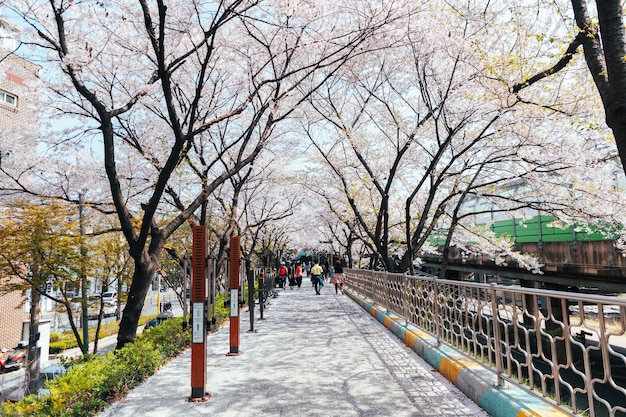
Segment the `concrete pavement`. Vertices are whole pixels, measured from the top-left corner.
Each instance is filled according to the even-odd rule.
[[[207,337],[207,390],[211,397],[206,402],[189,402],[191,355],[189,349],[161,369],[146,382],[132,391],[126,398],[110,406],[99,417],[174,416],[352,416],[489,416],[347,295],[334,295],[334,289],[327,285],[318,297],[306,282],[300,290],[281,290],[264,312],[265,320],[260,321],[257,305],[255,331],[250,333],[249,312],[241,311],[239,356],[228,356],[230,328],[228,324]]]

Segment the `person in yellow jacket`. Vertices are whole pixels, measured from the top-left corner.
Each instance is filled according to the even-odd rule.
[[[315,265],[311,268],[311,274],[316,293],[316,295],[320,295],[320,292],[324,284],[323,285],[324,277],[324,272],[322,267],[320,266],[319,261],[316,261]]]

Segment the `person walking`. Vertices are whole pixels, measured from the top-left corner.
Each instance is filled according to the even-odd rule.
[[[286,288],[286,282],[288,278],[289,274],[289,272],[286,265],[285,266],[285,262],[281,262],[278,273],[278,278],[277,282],[278,286],[284,289]]]
[[[303,271],[303,269],[301,264],[299,263],[297,263],[294,273],[295,281],[296,286],[297,284],[298,289],[300,289],[302,283],[303,275],[302,277]]]
[[[332,283],[333,283],[335,288],[335,292],[337,295],[340,289],[343,295],[343,289],[345,281],[345,276],[342,265],[340,259],[336,259],[334,267],[334,271],[332,279]]]
[[[312,267],[311,272],[312,279],[314,287],[315,287],[316,295],[320,295],[321,293],[320,292],[324,284],[323,285],[324,277],[324,271],[322,267],[320,266],[319,261],[316,261],[315,265]]]
[[[288,276],[289,281],[289,285],[291,290],[293,290],[296,285],[296,281],[295,270],[292,263],[291,262],[288,264],[289,278]]]

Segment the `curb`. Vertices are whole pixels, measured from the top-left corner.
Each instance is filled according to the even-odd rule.
[[[436,338],[411,324],[405,326],[405,319],[393,312],[365,297],[347,289],[343,291],[406,344],[457,387],[469,398],[490,414],[497,417],[549,417],[572,416],[573,414],[535,396],[528,392],[509,383],[504,387],[498,387],[496,374],[486,369],[478,362],[443,344],[437,347]]]

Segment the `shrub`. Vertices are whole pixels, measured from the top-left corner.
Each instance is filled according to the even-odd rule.
[[[55,341],[55,342],[49,344],[49,350],[50,354],[56,354],[60,353],[68,348],[67,343],[64,341]]]
[[[27,416],[38,417],[81,417],[95,415],[112,402],[121,398],[151,375],[161,366],[190,345],[191,338],[190,329],[183,330],[182,318],[174,318],[144,332],[136,338],[135,342],[125,345],[123,349],[115,350],[104,355],[85,355],[78,358],[62,361],[68,370],[64,375],[46,383],[49,394],[39,396],[31,394],[18,403],[0,403],[0,416],[7,417]],[[217,297],[216,321],[219,326],[227,320],[229,311]],[[63,343],[67,345],[70,340],[62,337],[54,345],[60,350]]]
[[[128,391],[142,382],[151,375],[164,363],[190,344],[190,333],[182,329],[182,319],[174,318],[139,336],[134,343],[129,343],[122,349],[113,351],[103,355],[87,355],[78,359],[65,362],[66,365],[71,366],[65,374],[47,383],[49,394],[40,397],[31,395],[14,404],[4,403],[0,408],[0,415],[14,417],[27,415],[32,417],[55,416],[88,416],[96,414],[111,402],[124,396]]]
[[[161,353],[167,358],[172,358],[178,355],[182,350],[190,345],[191,339],[191,335],[189,331],[182,331],[182,320],[176,320],[172,319],[163,322],[162,324],[147,330],[140,336],[140,339],[147,338],[153,343],[161,349]],[[172,329],[172,327],[178,327],[181,329]]]

